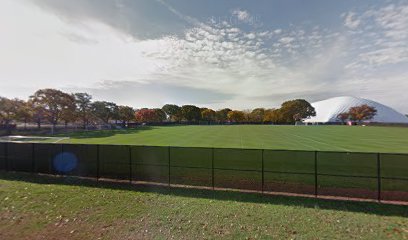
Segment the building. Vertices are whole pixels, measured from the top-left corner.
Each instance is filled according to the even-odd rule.
[[[341,122],[337,117],[340,113],[347,112],[351,107],[360,106],[366,104],[376,109],[377,113],[374,117],[370,122],[381,123],[389,123],[408,124],[408,118],[404,114],[400,113],[393,109],[380,103],[371,100],[360,98],[348,96],[343,96],[341,97],[336,97],[312,103],[312,105],[316,111],[316,116],[305,120],[306,123],[337,123]]]

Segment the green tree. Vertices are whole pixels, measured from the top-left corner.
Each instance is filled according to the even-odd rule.
[[[161,109],[159,108],[155,108],[154,110],[153,108],[155,115],[157,123],[158,122],[162,122],[167,119],[166,113]]]
[[[115,118],[117,114],[118,108],[118,107],[115,103],[111,102],[103,101],[96,101],[92,103],[92,111],[93,115],[99,119],[106,124],[109,124],[109,121]]]
[[[18,99],[9,99],[4,97],[0,97],[0,120],[1,124],[5,125],[7,130],[7,133],[10,134],[11,128],[10,130],[10,125],[13,120],[16,120],[18,112],[18,105],[15,103],[18,102]]]
[[[119,120],[122,121],[123,126],[126,126],[130,121],[135,119],[135,111],[132,107],[126,106],[119,106],[118,108],[119,116]]]
[[[62,119],[64,122],[65,128],[67,128],[69,122],[74,123],[77,119],[76,109],[75,100],[76,99],[72,98],[72,102],[67,107],[63,109],[61,117],[61,121]]]
[[[227,108],[223,108],[225,109],[221,109],[217,111],[216,112],[216,120],[222,123],[222,122],[226,122],[228,119],[228,113],[233,110]]]
[[[181,120],[182,118],[182,112],[181,107],[178,106],[174,104],[165,104],[162,108],[162,109],[166,114],[168,117],[170,121],[175,121],[177,122]]]
[[[181,107],[182,111],[182,115],[184,119],[191,122],[192,121],[196,121],[196,122],[200,120],[201,116],[201,112],[200,108],[197,107],[193,105],[184,105]]]
[[[18,109],[17,110],[16,118],[19,122],[20,121],[24,122],[24,129],[26,129],[27,124],[33,117],[33,110],[31,105],[29,101],[27,102],[23,100],[18,100],[16,103]]]
[[[72,95],[63,92],[59,90],[53,89],[40,89],[33,94],[30,98],[35,107],[39,107],[43,109],[47,119],[52,125],[54,130],[56,125],[62,117],[65,111],[69,111],[72,107],[75,101]]]
[[[42,106],[35,104],[34,104],[32,100],[29,100],[28,103],[31,109],[32,115],[32,120],[37,124],[37,128],[40,129],[42,124],[46,118],[46,111]]]
[[[257,108],[253,109],[249,115],[249,120],[252,122],[256,122],[260,123],[264,121],[265,109],[263,108]]]
[[[311,117],[316,115],[315,109],[313,107],[310,103],[303,99],[295,99],[297,100],[292,100],[284,102],[279,110],[282,115],[282,117],[286,123],[293,123],[300,120]]]
[[[214,110],[210,109],[206,108],[208,109],[204,109],[201,113],[201,117],[203,121],[204,120],[210,122],[215,121],[216,116],[216,112]]]
[[[228,119],[229,121],[237,123],[242,122],[245,120],[245,113],[242,111],[233,110],[233,111],[228,112]]]
[[[86,129],[89,124],[92,117],[92,97],[90,94],[86,93],[74,93],[73,95],[75,99],[76,109],[76,113],[77,117],[81,120],[83,128]]]

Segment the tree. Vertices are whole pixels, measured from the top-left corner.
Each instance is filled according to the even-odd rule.
[[[210,109],[206,108],[208,109],[204,109],[201,113],[201,118],[206,121],[210,122],[214,121],[216,116],[216,112],[214,110]]]
[[[185,120],[190,121],[199,121],[201,117],[201,112],[200,108],[197,107],[193,105],[184,105],[181,107],[182,113],[182,115]]]
[[[64,122],[65,128],[67,128],[69,122],[75,122],[77,118],[76,111],[76,106],[74,97],[72,97],[72,101],[71,103],[67,105],[67,107],[62,110],[61,120],[65,121]]]
[[[251,113],[252,111],[248,109],[242,111],[244,114],[244,120],[243,118],[242,122],[251,122]]]
[[[350,108],[348,112],[351,120],[357,121],[357,122],[361,123],[362,121],[366,121],[371,119],[376,115],[377,111],[375,108],[370,106],[366,104],[363,105]]]
[[[11,130],[10,128],[10,124],[14,119],[15,121],[18,111],[18,107],[16,103],[18,101],[17,99],[13,99],[13,100],[3,97],[0,97],[0,123],[6,126],[6,127],[8,134],[9,134]]]
[[[228,119],[228,113],[233,110],[227,108],[223,108],[225,109],[221,109],[217,111],[216,112],[216,120],[220,122],[226,122]]]
[[[155,118],[156,122],[162,122],[167,119],[166,113],[161,109],[159,108],[154,108],[156,109],[152,109],[154,110],[156,119]]]
[[[41,127],[41,124],[44,120],[46,117],[46,110],[41,106],[33,103],[32,100],[29,100],[28,103],[31,109],[32,113],[32,117],[33,121],[37,124],[38,129],[42,128]]]
[[[53,89],[40,89],[33,94],[30,98],[35,107],[39,107],[43,109],[48,121],[52,124],[53,128],[56,126],[63,115],[64,111],[68,111],[75,108],[72,107],[75,102],[75,100],[72,95],[63,92],[59,90]]]
[[[280,111],[280,109],[267,109],[266,111],[265,109],[264,117],[263,121],[266,122],[271,122],[276,124],[279,123],[283,123],[284,121],[282,115]]]
[[[237,123],[239,122],[243,122],[245,119],[245,113],[242,111],[233,110],[233,111],[228,112],[227,117],[228,115],[228,120],[231,120],[229,121]]]
[[[338,119],[343,123],[345,123],[347,119],[348,120],[350,117],[350,116],[349,112],[344,112],[339,114],[338,113],[337,119]]]
[[[169,120],[172,121],[176,121],[176,122],[181,120],[182,118],[182,112],[180,107],[174,104],[165,104],[162,108],[162,109],[166,114],[167,115]]]
[[[90,120],[92,117],[92,104],[91,99],[92,101],[92,96],[87,93],[74,93],[73,95],[75,99],[76,109],[76,114],[78,118],[82,121],[82,125],[85,130],[89,124]]]
[[[112,102],[101,101],[97,101],[92,103],[92,111],[93,115],[101,120],[106,124],[109,124],[109,120],[112,120],[115,116],[117,114],[117,110],[118,108],[116,104]]]
[[[136,111],[135,115],[136,121],[142,123],[146,123],[155,122],[156,116],[155,112],[153,109],[143,108],[141,109]]]
[[[31,105],[30,102],[26,102],[22,100],[18,100],[16,103],[17,107],[16,120],[23,121],[24,123],[24,129],[26,129],[26,126],[29,121],[33,118],[33,110]]]
[[[118,108],[119,120],[123,122],[122,123],[125,127],[129,122],[130,121],[135,119],[135,112],[133,108],[128,106],[119,106]]]
[[[310,103],[303,99],[298,99],[294,100],[284,102],[281,106],[280,111],[282,115],[283,120],[287,123],[293,123],[297,121],[301,121],[303,119],[311,117],[316,115],[315,109],[311,105]]]
[[[259,123],[264,121],[265,109],[263,108],[257,108],[253,109],[249,115],[249,120],[252,122],[259,122]]]
[[[145,108],[138,110],[135,115],[136,119],[137,122],[146,123],[154,123],[161,122],[166,119],[166,116],[164,111],[160,109],[149,109]]]

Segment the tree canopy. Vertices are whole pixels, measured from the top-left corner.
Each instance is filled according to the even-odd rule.
[[[34,105],[43,109],[45,115],[49,122],[55,126],[63,116],[65,110],[70,109],[75,109],[75,100],[73,96],[56,89],[40,89],[33,94],[30,98]]]
[[[339,114],[338,118],[341,119],[347,117],[346,119],[349,119],[353,121],[359,122],[366,121],[371,119],[376,115],[377,111],[375,108],[366,104],[363,105],[352,107],[347,112]]]
[[[314,108],[310,103],[303,99],[295,99],[297,100],[292,100],[282,103],[281,107],[279,110],[279,114],[280,112],[283,121],[289,123],[293,123],[313,116],[317,116]]]
[[[192,105],[184,105],[181,107],[183,118],[186,120],[191,122],[194,121],[199,121],[201,118],[201,111],[199,107]]]
[[[232,122],[239,123],[244,121],[245,119],[245,115],[243,111],[233,110],[234,111],[229,111],[227,115],[228,116],[228,120]]]
[[[106,124],[110,123],[109,122],[109,120],[111,120],[116,116],[118,111],[118,107],[115,103],[111,102],[103,101],[97,101],[92,103],[92,111],[93,115],[100,119]]]
[[[169,120],[173,121],[177,121],[177,122],[181,120],[183,116],[182,117],[182,112],[181,107],[178,106],[174,104],[165,104],[162,108],[162,109],[166,114],[168,116]]]

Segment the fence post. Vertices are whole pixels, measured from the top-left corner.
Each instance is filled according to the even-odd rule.
[[[171,170],[170,166],[171,162],[170,149],[171,148],[169,145],[168,150],[168,187],[172,186],[171,185]]]
[[[5,154],[4,158],[5,162],[5,170],[8,171],[9,171],[9,160],[8,151],[8,147],[9,143],[7,141],[4,146],[5,146]]]
[[[262,162],[262,166],[261,164],[262,170],[262,176],[261,191],[263,195],[264,191],[264,149],[262,149],[262,160],[261,158]]]
[[[96,177],[97,181],[99,181],[100,175],[100,159],[99,155],[100,155],[99,153],[100,147],[98,143],[96,147],[97,153],[96,158],[97,162],[96,169]]]
[[[381,168],[380,157],[380,153],[377,153],[377,179],[378,187],[377,185],[378,189],[378,202],[381,202]]]
[[[31,156],[32,154],[31,158],[32,162],[31,171],[32,173],[36,172],[35,167],[35,148],[36,144],[34,143],[32,143],[32,151]]]
[[[314,189],[315,197],[319,196],[318,195],[318,181],[317,166],[317,157],[318,153],[319,152],[315,151],[314,162],[314,170],[315,184],[314,188],[316,189]]]
[[[60,169],[55,169],[54,165],[52,163],[51,165],[54,170],[53,170],[56,176],[57,174],[60,175],[66,175],[64,172],[59,170]],[[61,154],[60,152],[62,160],[64,160],[64,144],[61,144]],[[53,162],[53,161],[54,160],[50,161]]]
[[[130,145],[128,146],[129,152],[129,172],[130,170],[129,175],[129,181],[131,185],[132,182],[132,157],[131,150],[132,150]]]
[[[212,171],[212,175],[211,173],[212,179],[212,190],[215,190],[215,186],[214,175],[214,148],[212,148],[212,157],[211,161],[212,159],[212,165],[211,163],[212,169],[211,169]]]

